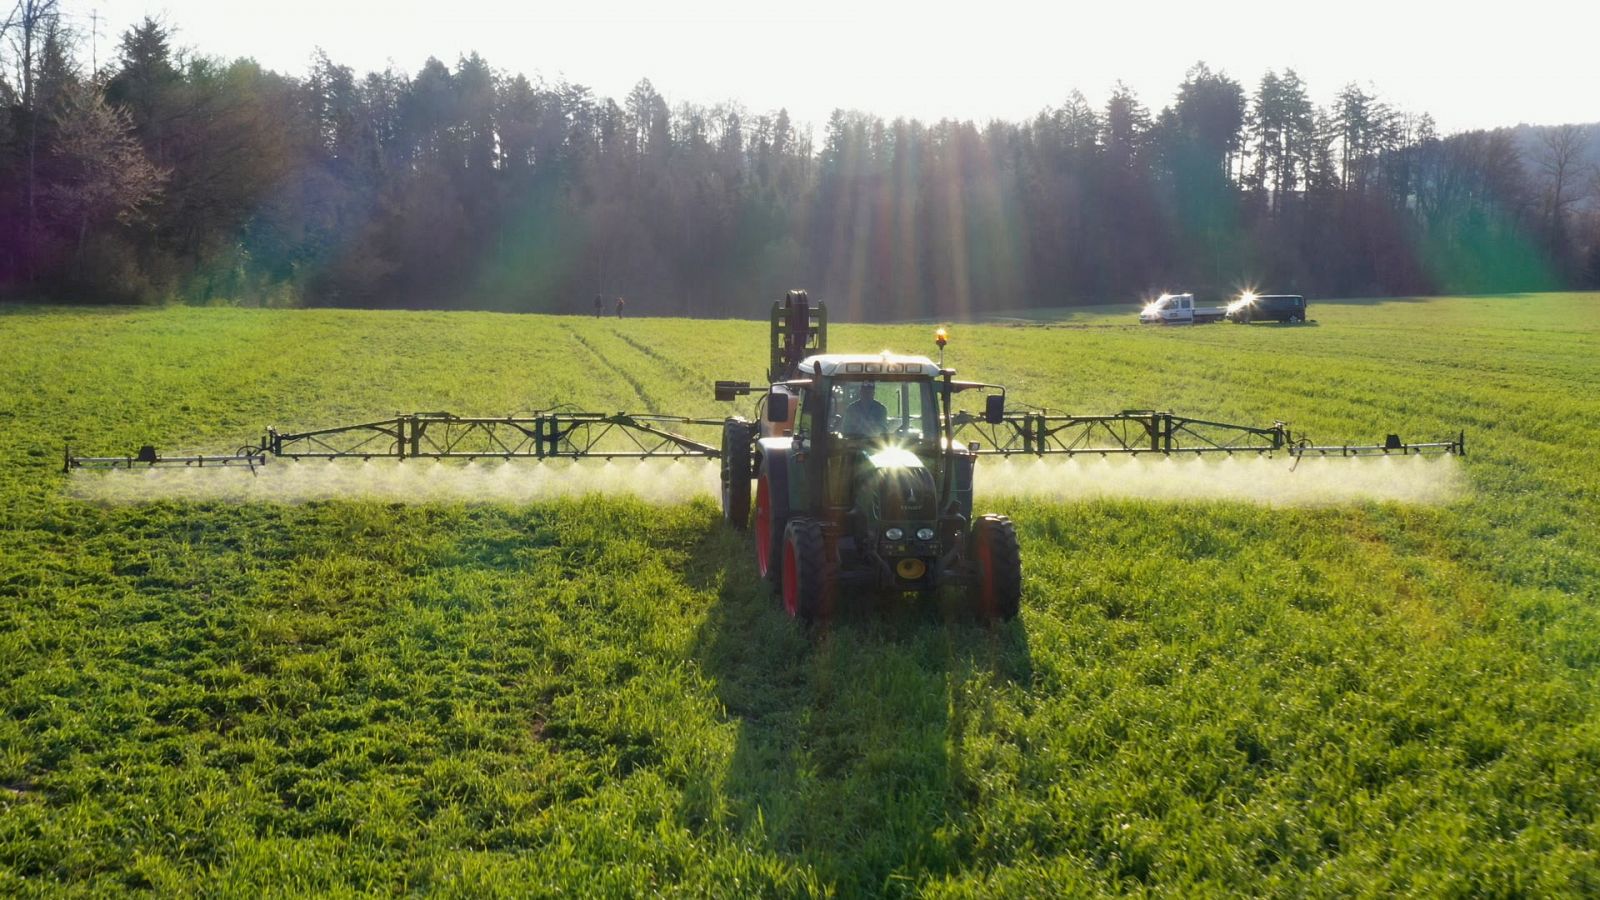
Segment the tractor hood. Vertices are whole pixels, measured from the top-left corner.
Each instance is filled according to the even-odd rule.
[[[894,446],[872,451],[867,451],[867,460],[875,470],[909,469],[926,468],[924,461],[913,452],[903,447]]]
[[[866,453],[868,465],[861,467],[857,491],[857,496],[868,518],[873,521],[931,520],[936,517],[938,505],[935,479],[923,460],[907,448],[892,447]]]

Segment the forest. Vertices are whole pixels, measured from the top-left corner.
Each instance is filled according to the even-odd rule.
[[[431,58],[417,71],[357,72],[320,52],[303,75],[273,72],[248,59],[226,61],[175,45],[171,25],[149,17],[120,36],[113,56],[90,65],[53,0],[26,0],[4,25],[0,49],[0,299],[77,303],[166,303],[588,312],[595,298],[625,297],[630,315],[748,316],[790,287],[806,287],[850,320],[884,320],[1137,300],[1167,288],[1222,295],[1245,288],[1330,297],[1600,288],[1600,172],[1591,159],[1600,128],[1575,124],[1536,129],[1523,141],[1512,128],[1441,135],[1428,115],[1394,108],[1371,86],[1347,85],[1322,105],[1294,70],[1266,71],[1252,85],[1198,62],[1158,110],[1119,83],[1102,105],[1064,85],[1061,102],[1022,122],[914,121],[839,109],[817,126],[731,104],[672,103],[646,78],[618,99],[565,80],[529,80],[473,53],[450,64]]]

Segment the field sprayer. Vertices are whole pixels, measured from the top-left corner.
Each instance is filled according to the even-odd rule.
[[[722,402],[757,393],[754,417],[692,418],[653,413],[545,411],[520,416],[464,417],[442,412],[405,414],[368,422],[293,433],[270,426],[260,440],[229,455],[162,456],[148,444],[132,455],[104,457],[65,455],[64,470],[160,467],[264,466],[276,460],[396,459],[473,460],[694,459],[719,460],[722,516],[732,527],[753,529],[756,567],[778,592],[789,616],[809,620],[828,616],[836,603],[864,595],[936,592],[945,587],[963,588],[970,610],[986,619],[1009,619],[1018,613],[1022,586],[1021,553],[1014,527],[1006,516],[972,512],[976,462],[984,455],[1006,455],[1283,453],[1290,457],[1446,454],[1465,455],[1464,437],[1409,445],[1391,433],[1383,444],[1314,446],[1279,422],[1263,427],[1214,422],[1148,409],[1090,416],[1007,410],[1004,386],[959,380],[943,364],[944,328],[936,333],[940,362],[919,355],[828,353],[826,307],[812,304],[804,291],[793,291],[771,308],[767,386],[718,380],[714,396]],[[962,395],[982,397],[981,410],[956,408]]]

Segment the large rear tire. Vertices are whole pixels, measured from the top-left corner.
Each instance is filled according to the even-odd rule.
[[[753,433],[749,423],[731,418],[724,423],[721,448],[722,452],[722,510],[724,521],[741,530],[748,526],[751,506],[752,462],[751,448]]]
[[[784,530],[787,523],[787,485],[781,467],[764,466],[757,480],[754,515],[754,531],[758,574],[775,587],[779,585],[782,571],[781,558]]]
[[[972,530],[971,552],[976,568],[977,579],[971,590],[970,598],[974,614],[984,621],[1010,620],[1016,617],[1020,608],[1022,582],[1020,547],[1013,523],[1005,516],[986,514],[977,519]]]
[[[789,522],[784,532],[782,563],[781,594],[785,612],[791,617],[807,623],[827,619],[831,614],[835,576],[829,563],[822,529],[816,521],[801,517]]]

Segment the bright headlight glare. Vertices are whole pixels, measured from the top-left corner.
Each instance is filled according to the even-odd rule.
[[[904,532],[902,529],[895,527],[891,527],[885,531],[885,537],[892,541],[896,541],[901,540],[904,536]]]
[[[916,535],[919,540],[928,541],[934,539],[934,529],[925,527],[918,530]]]

